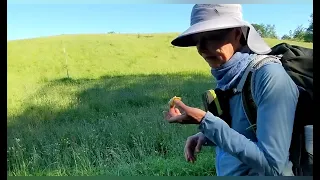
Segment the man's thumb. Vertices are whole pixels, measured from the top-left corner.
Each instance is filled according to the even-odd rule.
[[[188,110],[188,108],[191,108],[185,104],[180,100],[174,100],[174,102],[176,106],[181,108],[183,110],[187,112]]]

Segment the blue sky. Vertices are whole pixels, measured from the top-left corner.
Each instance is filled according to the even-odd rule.
[[[183,32],[189,25],[189,18],[193,4],[97,4],[12,4],[8,3],[8,17],[7,22],[8,40],[20,39],[63,34],[102,33],[106,33],[112,31],[119,33],[149,33],[172,32]],[[275,24],[277,33],[280,37],[285,34],[294,29],[299,25],[306,27],[309,25],[310,15],[313,11],[313,4],[309,3],[302,4],[243,4],[243,18],[251,23],[256,23]]]

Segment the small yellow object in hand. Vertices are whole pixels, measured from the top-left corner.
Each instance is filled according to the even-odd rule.
[[[179,97],[173,96],[175,97],[171,98],[168,104],[169,104],[170,108],[174,107],[175,104],[174,103],[175,98],[176,99],[181,100],[181,97]]]

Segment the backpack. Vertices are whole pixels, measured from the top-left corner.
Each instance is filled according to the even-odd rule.
[[[293,173],[297,176],[313,176],[313,154],[310,154],[306,151],[305,146],[304,127],[308,125],[313,125],[313,77],[313,50],[306,48],[282,43],[273,47],[271,53],[267,54],[276,56],[281,55],[280,60],[285,70],[299,88],[300,93],[296,110],[291,144],[289,149],[290,154],[289,158],[293,164]],[[252,71],[250,71],[247,77],[243,77],[245,82],[242,91],[242,95],[243,105],[251,125],[256,124],[257,109],[251,93],[251,79]]]
[[[300,93],[296,110],[292,138],[289,153],[290,153],[289,158],[293,165],[292,169],[295,176],[313,176],[313,154],[307,153],[305,146],[305,134],[304,128],[308,125],[313,125],[313,53],[313,49],[310,49],[298,46],[282,43],[270,48],[273,50],[267,55],[258,55],[258,60],[250,64],[245,71],[237,87],[233,89],[222,91],[218,89],[212,90],[211,94],[214,94],[215,99],[211,102],[205,101],[206,95],[203,96],[203,102],[205,106],[205,109],[220,117],[225,120],[227,124],[231,125],[231,119],[228,106],[228,100],[234,95],[241,92],[243,106],[247,117],[251,126],[250,127],[255,133],[255,129],[254,127],[256,123],[257,113],[257,108],[251,94],[251,80],[252,74],[256,67],[262,65],[268,57],[273,56],[282,63],[282,65],[288,74],[298,87]]]

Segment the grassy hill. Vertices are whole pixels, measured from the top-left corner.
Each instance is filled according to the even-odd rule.
[[[171,46],[170,42],[177,34],[103,34],[99,35],[69,35],[12,41],[8,41],[8,125],[7,170],[9,175],[215,175],[213,149],[207,146],[199,156],[195,164],[186,163],[183,156],[183,149],[186,138],[197,131],[197,126],[188,126],[168,124],[163,120],[162,111],[166,109],[168,100],[173,96],[182,96],[184,101],[188,104],[195,107],[201,107],[200,94],[207,89],[214,87],[214,80],[211,76],[209,67],[198,55],[194,48],[179,48]],[[279,40],[265,39],[271,46],[277,44]],[[312,47],[311,43],[289,42],[308,47]]]

